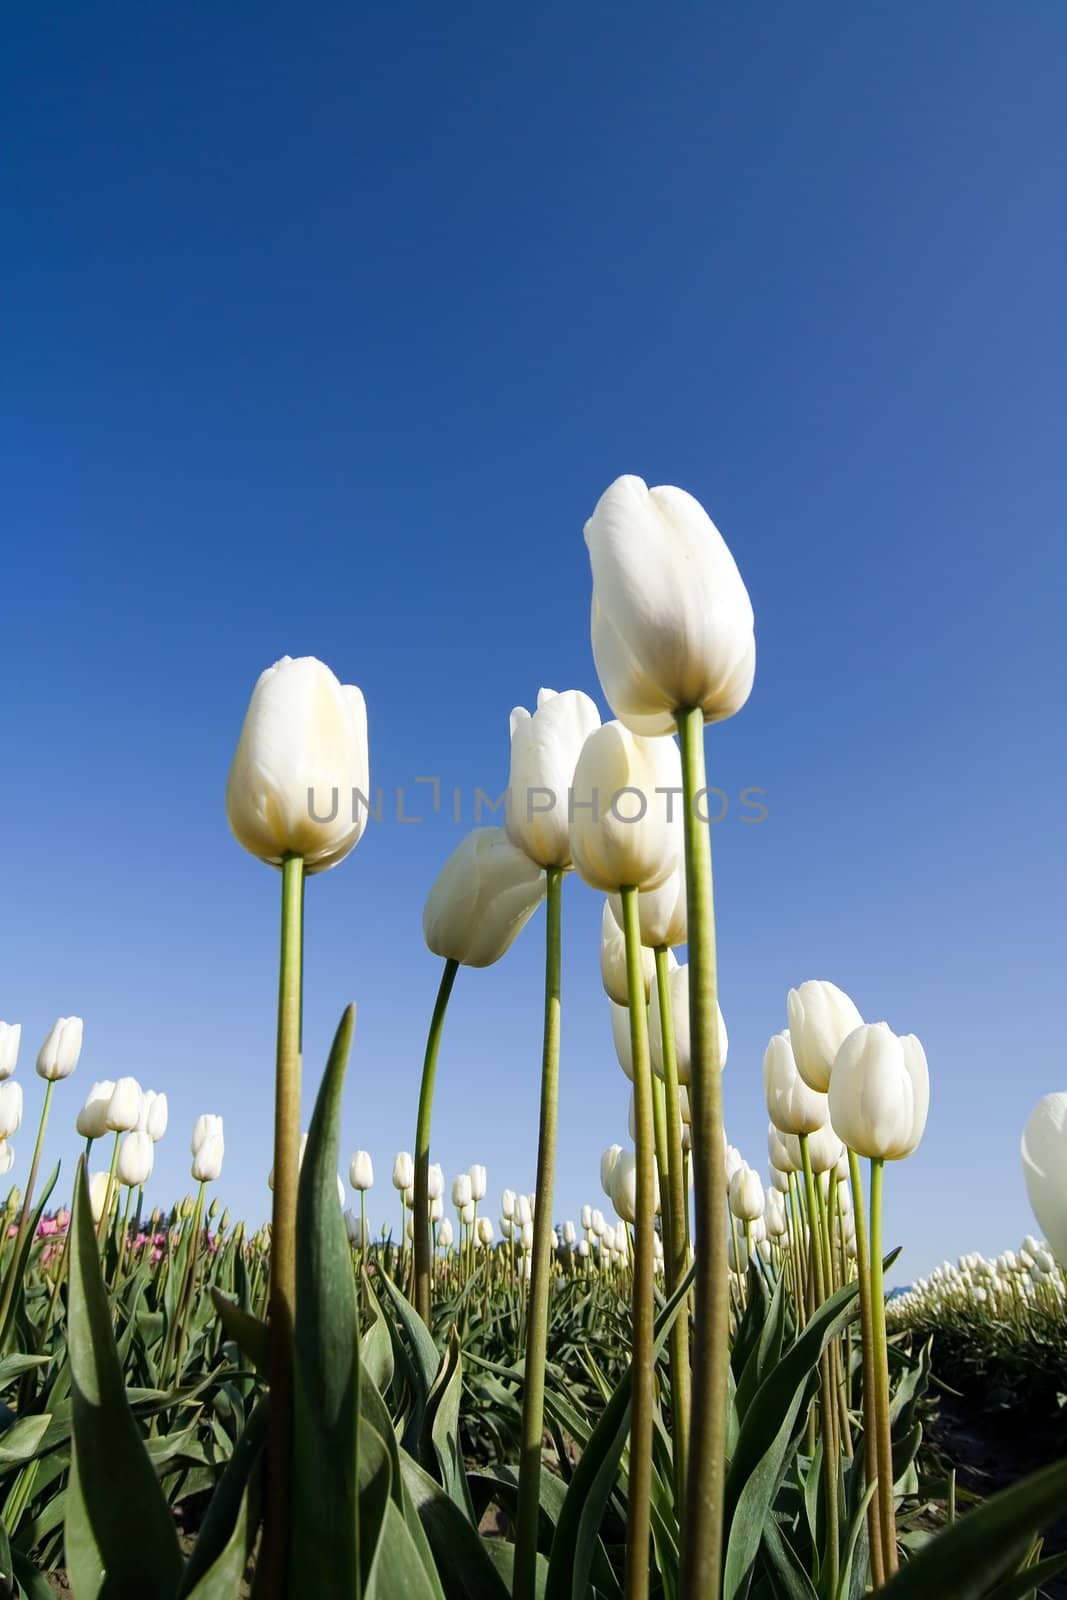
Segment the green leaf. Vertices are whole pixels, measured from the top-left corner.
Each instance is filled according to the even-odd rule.
[[[14,1283],[9,1306],[3,1327],[0,1331],[0,1350],[6,1349],[22,1303],[22,1281],[25,1273],[30,1252],[36,1240],[37,1230],[46,1205],[58,1179],[61,1166],[58,1162],[39,1194],[37,1203],[31,1215],[17,1254],[10,1262],[8,1272]]]
[[[776,1591],[783,1596],[783,1600],[818,1600],[817,1592],[788,1539],[773,1515],[767,1521],[762,1531],[762,1538],[765,1557],[771,1570]]]
[[[314,1594],[318,1600],[348,1600],[362,1593],[359,1504],[359,1395],[358,1320],[351,1257],[337,1192],[337,1170],[342,1090],[354,1026],[354,1007],[348,1006],[338,1027],[315,1107],[300,1175],[297,1222],[297,1291],[295,1337],[290,1585],[294,1594]],[[388,1461],[384,1477],[388,1494]]]
[[[36,1455],[51,1422],[51,1414],[41,1413],[20,1418],[0,1436],[0,1467],[5,1468],[14,1465],[21,1465]]]
[[[989,1600],[1027,1600],[1047,1580],[1067,1568],[1067,1551],[1061,1551],[1040,1561],[1035,1562],[1014,1575],[994,1590]]]
[[[432,1452],[441,1473],[441,1482],[454,1503],[474,1522],[474,1511],[466,1478],[459,1437],[460,1403],[462,1392],[462,1363],[458,1331],[454,1325],[450,1331],[440,1371],[427,1400],[423,1423],[423,1453],[424,1461]]]
[[[175,1600],[234,1600],[255,1542],[260,1517],[261,1485],[269,1401],[265,1396],[257,1404],[211,1499]]]
[[[879,1591],[879,1600],[941,1600],[948,1594],[955,1600],[988,1600],[997,1590],[1001,1580],[1016,1568],[1028,1551],[1034,1533],[1061,1515],[1067,1490],[1067,1461],[1061,1461],[998,1493],[932,1539]]]
[[[502,1581],[474,1525],[452,1499],[405,1451],[401,1453],[401,1466],[405,1487],[425,1533],[450,1600],[463,1595],[468,1600],[507,1600],[508,1590]]]
[[[268,1369],[269,1330],[266,1323],[248,1313],[236,1302],[222,1295],[216,1288],[212,1287],[210,1293],[224,1330],[261,1375],[266,1376]]]
[[[147,1600],[171,1600],[181,1575],[181,1561],[175,1527],[129,1405],[117,1356],[91,1212],[83,1156],[78,1165],[68,1248],[70,1260],[68,1344],[72,1381],[73,1444],[65,1530],[66,1558],[73,1588],[79,1600],[136,1595]]]
[[[392,1381],[395,1369],[392,1337],[383,1310],[371,1284],[369,1276],[364,1269],[363,1276],[363,1289],[371,1315],[371,1323],[361,1342],[361,1358],[364,1375],[368,1376],[382,1396],[386,1394]]]

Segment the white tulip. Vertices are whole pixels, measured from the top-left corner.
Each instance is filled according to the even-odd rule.
[[[580,1223],[584,1232],[588,1232],[592,1229],[593,1221],[593,1209],[589,1204],[585,1204],[581,1207],[580,1216]]]
[[[191,1170],[193,1178],[198,1182],[212,1182],[217,1180],[221,1173],[224,1156],[224,1142],[221,1134],[211,1133],[203,1141],[194,1152]],[[341,1186],[341,1197],[342,1203],[344,1198],[343,1186]]]
[[[437,1243],[440,1248],[447,1250],[452,1246],[454,1239],[454,1232],[450,1218],[445,1217],[440,1221],[437,1231]]]
[[[601,684],[614,713],[638,734],[662,734],[674,731],[676,710],[700,707],[706,723],[723,720],[742,708],[751,690],[755,666],[754,616],[748,593],[725,541],[697,499],[673,485],[649,489],[641,478],[629,475],[616,479],[603,494],[584,530],[593,574],[592,639],[594,657]]]
[[[21,1037],[21,1024],[11,1024],[0,1021],[0,1080],[8,1078],[16,1069]]]
[[[591,1231],[598,1237],[602,1237],[605,1231],[606,1223],[603,1212],[596,1208],[594,1208],[591,1215]]]
[[[350,1162],[349,1179],[352,1189],[358,1192],[366,1192],[372,1188],[374,1180],[372,1158],[366,1150],[357,1150],[353,1155]]]
[[[633,1082],[633,1070],[630,1031],[630,1017],[628,1008],[609,1000],[609,1006],[612,1035],[618,1061],[626,1077]]]
[[[777,1188],[773,1187],[766,1192],[763,1215],[768,1235],[774,1238],[780,1238],[788,1234],[788,1223],[784,1200]]]
[[[427,1186],[428,1198],[432,1201],[442,1199],[444,1192],[444,1174],[441,1165],[437,1163],[432,1163],[428,1165]]]
[[[313,657],[283,658],[261,674],[251,697],[227,783],[226,806],[231,829],[244,848],[262,861],[279,867],[287,856],[302,856],[307,873],[324,871],[342,861],[365,831],[369,802],[369,769],[366,708],[362,692],[355,686],[341,684],[328,667]]]
[[[691,1075],[691,1053],[688,963],[680,963],[669,972],[670,1005],[679,1083],[688,1086]],[[652,992],[649,1011],[649,1039],[652,1067],[657,1076],[664,1077],[661,1010],[657,985]],[[720,1071],[725,1069],[728,1055],[729,1039],[724,1017],[720,1006],[718,1012],[718,1038]]]
[[[458,1208],[457,1213],[462,1224],[469,1227],[475,1221],[476,1215],[476,1209],[473,1199]]]
[[[444,1205],[442,1196],[436,1196],[430,1200],[429,1211],[430,1222],[440,1222],[444,1217]]]
[[[790,1038],[796,1065],[802,1079],[814,1090],[824,1093],[828,1090],[835,1057],[846,1037],[861,1024],[863,1019],[851,998],[835,985],[825,980],[809,980],[787,993],[787,1010]]]
[[[613,1170],[610,1197],[617,1213],[624,1222],[632,1223],[636,1222],[637,1200],[637,1172],[636,1153],[622,1150]],[[659,1212],[660,1202],[658,1176],[653,1172],[654,1210]]]
[[[734,1216],[742,1221],[751,1222],[762,1215],[764,1207],[764,1196],[762,1184],[757,1172],[742,1161],[741,1166],[735,1171],[730,1181],[728,1195],[730,1209]]]
[[[767,1107],[772,1123],[785,1134],[813,1134],[828,1121],[829,1113],[827,1097],[809,1087],[798,1072],[788,1030],[784,1030],[770,1038],[763,1060],[764,1085]]]
[[[458,1210],[471,1203],[472,1197],[471,1181],[469,1174],[465,1173],[457,1176],[453,1181],[451,1191],[452,1206]]]
[[[638,902],[638,910],[641,944],[652,950],[662,947],[671,948],[685,943],[687,938],[687,908],[684,863],[680,862],[663,883],[652,889],[642,889]],[[607,899],[619,929],[623,926],[622,896],[612,893]]]
[[[1067,1092],[1049,1093],[1040,1100],[1027,1121],[1021,1141],[1021,1153],[1027,1191],[1031,1207],[1058,1261],[1067,1266]],[[1019,1256],[1032,1264],[1036,1260],[1040,1245],[1028,1235]]]
[[[680,751],[673,740],[641,738],[618,722],[609,722],[588,737],[577,764],[573,783],[570,834],[574,864],[585,883],[608,894],[629,886],[644,890],[659,886],[674,872],[681,858],[683,819]]]
[[[203,1114],[197,1118],[193,1128],[190,1147],[191,1151],[194,1155],[207,1138],[214,1136],[224,1138],[223,1118],[215,1114]],[[306,1133],[302,1136],[299,1154],[301,1164],[307,1139]]]
[[[6,1175],[13,1168],[15,1157],[15,1153],[11,1144],[6,1140],[0,1140],[0,1176]]]
[[[622,1146],[614,1144],[604,1151],[600,1159],[600,1180],[603,1191],[610,1199],[612,1177],[619,1158],[622,1153]]]
[[[605,901],[602,918],[600,955],[602,983],[612,1003],[625,1007],[629,1005],[629,998],[625,938],[608,901]],[[644,996],[647,1002],[655,977],[655,958],[652,950],[643,946],[640,953]]]
[[[69,1077],[76,1068],[82,1047],[83,1021],[80,1017],[61,1017],[56,1021],[42,1045],[37,1057],[36,1070],[39,1076],[48,1081],[57,1081]]]
[[[488,1249],[492,1247],[494,1242],[494,1228],[491,1218],[484,1215],[478,1218],[476,1228],[476,1242],[482,1249]]]
[[[98,1226],[103,1216],[110,1186],[110,1177],[108,1171],[98,1171],[89,1178],[89,1191],[90,1207],[93,1223]],[[112,1206],[114,1203],[115,1191],[112,1189]]]
[[[830,1119],[836,1134],[859,1156],[894,1160],[909,1156],[917,1147],[925,1127],[929,1101],[928,1068],[922,1046],[914,1036],[899,1039],[885,1023],[859,1026],[844,1039],[833,1064],[829,1093]]]
[[[511,712],[511,759],[505,827],[510,841],[540,867],[571,867],[568,813],[571,786],[578,757],[587,736],[600,726],[599,710],[589,696],[576,689],[559,694],[543,687],[538,694],[537,709],[533,716],[521,706]]]
[[[106,1129],[113,1132],[123,1132],[136,1130],[141,1110],[141,1088],[134,1077],[126,1076],[117,1080],[109,1102],[105,1116]]]
[[[516,1197],[515,1217],[520,1226],[524,1227],[532,1221],[533,1210],[528,1195],[520,1194]]]
[[[402,1191],[412,1187],[414,1179],[414,1165],[412,1155],[407,1152],[399,1152],[395,1157],[392,1174],[392,1184],[395,1189]]]
[[[21,1085],[17,1080],[10,1079],[0,1082],[0,1140],[8,1139],[20,1128],[23,1112],[23,1093]]]
[[[364,1249],[370,1242],[370,1233],[369,1224],[365,1225],[359,1214],[351,1209],[346,1209],[344,1213],[344,1221],[348,1240],[350,1244]]]
[[[82,1137],[88,1139],[96,1139],[104,1137],[108,1131],[107,1113],[116,1084],[111,1080],[101,1080],[93,1083],[85,1102],[76,1119],[76,1131]]]
[[[146,1183],[151,1175],[154,1158],[154,1145],[148,1133],[134,1130],[124,1134],[119,1143],[116,1167],[116,1176],[121,1186],[138,1187]]]
[[[578,1235],[573,1220],[568,1220],[564,1222],[563,1233],[564,1242],[568,1247],[573,1248],[577,1240]]]
[[[578,1242],[576,1247],[578,1255],[583,1259],[587,1259],[589,1255],[589,1244],[587,1238],[581,1238]]]
[[[471,1198],[476,1203],[480,1203],[485,1197],[487,1190],[487,1175],[485,1166],[481,1164],[474,1164],[470,1167],[468,1175],[471,1187]]]
[[[807,1137],[808,1156],[814,1174],[827,1173],[837,1165],[843,1147],[841,1139],[831,1122],[827,1122],[823,1127]],[[800,1173],[803,1169],[803,1158],[799,1137],[794,1135],[781,1135],[786,1154],[785,1170]]]
[[[468,834],[447,860],[429,892],[423,912],[423,931],[426,944],[435,955],[475,968],[490,966],[505,954],[544,898],[547,883],[543,870],[509,840],[503,828],[477,828]]]
[[[165,1134],[168,1121],[168,1104],[166,1094],[148,1090],[143,1093],[137,1127],[137,1131],[147,1132],[153,1143],[158,1143]]]
[[[502,1194],[501,1201],[501,1216],[509,1220],[515,1216],[516,1198],[515,1192],[510,1189],[505,1189]]]

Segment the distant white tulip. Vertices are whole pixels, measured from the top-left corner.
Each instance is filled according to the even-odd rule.
[[[443,1196],[435,1196],[430,1201],[429,1214],[431,1222],[440,1222],[444,1216]]]
[[[501,1216],[510,1220],[514,1217],[516,1204],[516,1194],[510,1189],[505,1189],[502,1194],[501,1201]]]
[[[487,1175],[485,1166],[481,1164],[473,1164],[469,1170],[469,1176],[471,1187],[471,1198],[476,1204],[484,1200],[487,1190]]]
[[[42,1045],[37,1057],[36,1070],[39,1076],[46,1080],[57,1081],[69,1077],[76,1068],[82,1047],[83,1021],[80,1017],[61,1017],[56,1021]]]
[[[762,1184],[757,1172],[743,1162],[731,1179],[729,1186],[729,1207],[734,1216],[739,1220],[751,1223],[757,1218],[762,1217],[764,1206],[764,1196]]]
[[[400,1192],[412,1187],[414,1179],[414,1165],[412,1156],[407,1152],[400,1152],[395,1157],[392,1174],[392,1186]]]
[[[350,1162],[349,1179],[352,1189],[358,1192],[366,1192],[372,1188],[374,1180],[372,1157],[366,1150],[358,1150],[353,1155]]]
[[[617,721],[607,723],[587,738],[575,770],[572,794],[570,837],[574,865],[585,882],[605,893],[616,893],[626,886],[643,890],[659,887],[677,868],[683,850],[683,819],[680,751],[672,739],[641,738]]]
[[[76,1119],[76,1130],[79,1135],[87,1139],[96,1139],[104,1137],[107,1132],[107,1112],[116,1084],[111,1080],[101,1080],[93,1083],[83,1106]]]
[[[124,1134],[119,1143],[116,1167],[116,1176],[121,1186],[138,1187],[146,1183],[151,1175],[154,1158],[154,1145],[148,1133],[134,1130]]]
[[[571,867],[568,812],[571,785],[578,758],[587,736],[600,726],[600,715],[590,696],[574,689],[560,694],[544,687],[538,693],[537,709],[533,716],[521,706],[511,712],[511,758],[505,829],[511,842],[541,867]]]
[[[543,870],[511,842],[503,828],[475,828],[453,851],[433,884],[423,910],[424,941],[434,954],[479,969],[493,964],[507,952],[546,894],[546,879]]]
[[[454,1233],[451,1221],[448,1217],[444,1217],[440,1222],[437,1229],[437,1243],[440,1248],[447,1250],[451,1247],[454,1241]]]
[[[135,1078],[127,1076],[117,1080],[104,1118],[107,1130],[114,1132],[123,1132],[136,1130],[141,1109],[141,1089]]]
[[[428,1168],[428,1198],[432,1201],[442,1199],[444,1192],[444,1174],[441,1165],[437,1163],[431,1163]]]
[[[787,1008],[790,1039],[798,1071],[809,1087],[819,1092],[827,1092],[836,1055],[848,1034],[861,1025],[863,1019],[851,998],[835,985],[825,980],[809,980],[787,993]]]
[[[0,1140],[7,1140],[18,1130],[21,1124],[23,1112],[23,1093],[21,1085],[17,1080],[9,1079],[0,1082]]]
[[[476,1243],[483,1249],[491,1248],[494,1242],[494,1228],[491,1218],[484,1215],[478,1218],[476,1228]]]
[[[191,1153],[195,1155],[197,1151],[207,1138],[214,1136],[223,1137],[224,1133],[223,1120],[221,1116],[214,1114],[203,1114],[197,1118],[193,1128],[190,1147]],[[303,1134],[300,1149],[300,1159],[302,1162],[307,1135]]]
[[[568,1220],[564,1222],[563,1233],[564,1242],[569,1247],[573,1248],[577,1240],[578,1235],[573,1220]]]
[[[706,723],[723,720],[742,708],[751,690],[755,666],[754,618],[751,603],[731,551],[697,499],[673,485],[649,488],[641,478],[627,474],[615,480],[601,497],[584,530],[593,575],[592,644],[599,679],[613,712],[637,734],[666,734],[674,730],[677,709],[701,708]]]
[[[356,686],[342,685],[328,667],[313,657],[283,658],[261,674],[251,697],[227,783],[226,806],[231,828],[244,849],[268,864],[279,866],[287,856],[302,856],[307,873],[324,871],[340,862],[358,842],[366,827],[369,799],[369,771],[366,709],[363,694]]]
[[[193,1178],[198,1182],[212,1182],[217,1180],[221,1173],[224,1156],[224,1142],[221,1134],[213,1133],[207,1136],[194,1153],[191,1170]],[[343,1203],[344,1191],[341,1185],[341,1199]]]
[[[581,1207],[580,1216],[580,1221],[582,1229],[587,1233],[592,1229],[593,1221],[593,1211],[591,1205],[585,1204]]]
[[[611,1001],[618,1006],[628,1007],[629,999],[625,938],[607,899],[603,907],[600,954],[602,983]],[[652,950],[642,946],[640,954],[644,998],[647,1003],[655,978],[655,957]]]
[[[8,1078],[16,1069],[21,1037],[21,1024],[11,1024],[0,1021],[0,1080]]]
[[[622,1147],[618,1144],[614,1144],[604,1151],[600,1159],[600,1180],[603,1191],[610,1199],[612,1177],[619,1158],[622,1153]]]
[[[168,1122],[168,1104],[166,1094],[150,1090],[143,1093],[140,1114],[138,1121],[138,1131],[147,1132],[153,1143],[158,1143],[165,1134]]]

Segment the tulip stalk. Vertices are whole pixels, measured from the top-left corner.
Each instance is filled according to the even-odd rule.
[[[534,1600],[537,1584],[537,1544],[540,1509],[545,1380],[552,1262],[552,1214],[556,1160],[561,1004],[561,921],[563,868],[550,865],[547,870],[545,996],[540,1113],[531,1270],[527,1299],[524,1376],[514,1566],[513,1600]]]
[[[686,1513],[682,1523],[681,1592],[717,1600],[721,1591],[723,1505],[725,1478],[730,1313],[727,1250],[726,1187],[710,824],[699,817],[696,806],[706,787],[703,711],[698,707],[677,712],[682,768],[688,932],[691,1050],[691,1132],[694,1167],[694,1199],[697,1269],[695,1281],[692,1410]]]
[[[848,1159],[854,1211],[861,1336],[864,1456],[867,1484],[875,1484],[875,1492],[867,1507],[868,1539],[872,1579],[876,1590],[885,1583],[882,1493],[878,1467],[878,1414],[874,1360],[874,1340],[869,1256],[862,1177],[857,1156],[849,1148]]]
[[[304,860],[290,854],[283,863],[275,1091],[274,1178],[271,1232],[269,1306],[270,1340],[269,1346],[270,1412],[268,1503],[264,1542],[264,1574],[266,1600],[280,1600],[285,1593],[288,1556],[293,1392],[292,1355],[296,1305],[296,1223],[300,1138]]]
[[[459,965],[458,960],[446,959],[432,1016],[426,1044],[419,1096],[415,1145],[413,1228],[414,1276],[414,1302],[416,1310],[429,1329],[431,1320],[432,1300],[431,1286],[433,1249],[428,1194],[431,1125],[437,1061],[446,1012]],[[404,1232],[402,1228],[401,1241],[401,1262],[404,1250]]]
[[[886,1328],[882,1230],[884,1161],[874,1157],[871,1161],[870,1216],[870,1290],[875,1392],[877,1416],[878,1473],[882,1514],[883,1555],[887,1581],[898,1569],[895,1521],[887,1335]]]
[[[5,1329],[15,1289],[15,1280],[20,1253],[30,1218],[33,1196],[54,1087],[54,1080],[48,1079],[47,1084],[17,1231],[14,1242],[0,1306],[0,1329]]]

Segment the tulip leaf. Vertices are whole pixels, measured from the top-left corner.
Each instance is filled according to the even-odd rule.
[[[68,1345],[72,1382],[72,1451],[64,1538],[68,1568],[78,1600],[135,1594],[147,1600],[171,1600],[181,1575],[181,1559],[174,1525],[129,1404],[117,1356],[91,1212],[83,1156],[77,1168],[69,1245],[70,1265]]]
[[[950,1594],[953,1600],[988,1600],[1008,1574],[1013,1572],[1028,1552],[1034,1533],[1061,1515],[1067,1488],[1067,1461],[1061,1461],[994,1495],[925,1544],[879,1592],[879,1600],[939,1600]]]
[[[316,1102],[300,1174],[297,1222],[297,1303],[295,1329],[294,1412],[290,1581],[293,1592],[313,1594],[323,1600],[347,1600],[361,1593],[360,1518],[352,1509],[361,1506],[359,1450],[359,1329],[351,1256],[336,1189],[342,1091],[354,1027],[354,1007],[348,1006],[339,1024]],[[383,1475],[388,1496],[389,1467],[386,1458]]]
[[[256,1539],[260,1514],[262,1465],[267,1429],[269,1399],[264,1396],[254,1409],[212,1496],[175,1600],[230,1600],[236,1595]]]
[[[462,1596],[469,1600],[507,1600],[508,1590],[499,1576],[473,1523],[449,1495],[405,1452],[400,1456],[405,1487],[427,1537],[448,1596]]]
[[[266,1323],[246,1312],[236,1301],[229,1299],[212,1286],[210,1290],[211,1297],[225,1332],[252,1363],[261,1375],[266,1375],[268,1368],[268,1351],[269,1331]]]
[[[361,1340],[361,1358],[364,1376],[368,1376],[381,1395],[385,1395],[392,1381],[395,1370],[392,1339],[387,1321],[379,1301],[370,1282],[368,1274],[363,1272],[363,1289],[371,1314],[372,1322]]]
[[[1047,1580],[1067,1568],[1067,1551],[1062,1551],[1029,1565],[998,1586],[990,1596],[988,1600],[1028,1600],[1029,1596],[1040,1591],[1040,1586]]]
[[[787,1600],[818,1600],[818,1593],[799,1558],[781,1527],[772,1515],[767,1521],[762,1531],[764,1556],[773,1574],[775,1589]]]
[[[8,1269],[8,1275],[13,1284],[8,1311],[0,1335],[0,1350],[6,1350],[9,1339],[22,1303],[22,1283],[30,1252],[34,1244],[42,1215],[59,1176],[61,1163],[57,1163],[39,1194],[36,1205],[29,1218],[23,1237],[18,1243],[17,1254],[12,1257]],[[5,1291],[9,1280],[5,1279]]]
[[[423,1423],[423,1460],[432,1455],[440,1471],[442,1484],[451,1498],[473,1524],[474,1512],[466,1479],[459,1437],[459,1418],[462,1389],[462,1361],[458,1331],[454,1325],[450,1331],[440,1371],[427,1400]]]

